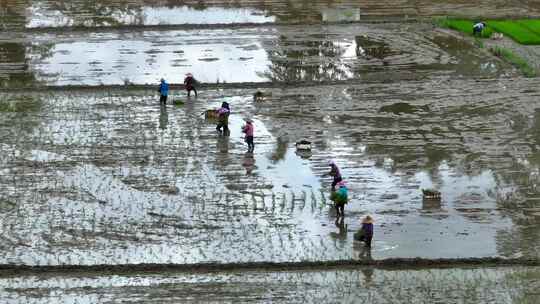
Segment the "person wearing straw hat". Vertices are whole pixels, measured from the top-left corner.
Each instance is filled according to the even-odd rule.
[[[164,78],[161,78],[160,83],[160,87],[159,85],[158,91],[160,94],[160,104],[161,104],[165,105],[166,103],[169,90],[169,85],[165,80]]]
[[[253,122],[250,118],[246,118],[244,119],[246,123],[242,128],[242,132],[245,133],[245,141],[248,145],[248,153],[253,153],[254,149],[254,129]]]
[[[366,247],[371,248],[371,244],[373,236],[373,220],[371,216],[367,215],[362,221],[362,226],[361,228],[358,232],[354,234],[354,239],[358,241],[362,241],[365,242]]]
[[[186,78],[185,76],[184,82],[185,88],[187,92],[187,96],[190,97],[190,94],[193,89],[196,98],[198,96],[197,91],[194,85],[196,81],[191,73],[189,73],[185,74]]]

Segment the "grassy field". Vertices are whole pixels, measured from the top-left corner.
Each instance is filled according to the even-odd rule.
[[[505,35],[511,38],[520,44],[529,45],[540,45],[540,20],[536,19],[524,19],[520,20],[489,20],[485,21],[487,26],[482,33],[482,38],[489,38],[495,32],[503,33]],[[436,24],[439,26],[459,31],[467,34],[472,35],[472,28],[474,21],[463,19],[457,19],[441,18],[436,20]]]
[[[502,33],[510,37],[517,42],[521,44],[528,45],[535,45],[540,44],[540,29],[533,23],[540,21],[540,20],[521,20],[517,21],[487,21],[488,27],[492,28],[494,31]],[[539,33],[531,30],[530,28],[535,28]]]
[[[532,32],[533,32],[538,35],[540,35],[540,20],[536,19],[529,19],[527,20],[519,20],[518,23]]]

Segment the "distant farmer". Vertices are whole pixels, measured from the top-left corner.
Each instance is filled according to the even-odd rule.
[[[164,80],[166,79],[161,78],[159,87],[158,91],[160,94],[160,104],[166,104],[169,88],[169,84]]]
[[[334,202],[336,210],[337,215],[338,219],[340,217],[344,217],[344,207],[346,203],[347,205],[348,199],[348,190],[344,181],[340,181],[337,185],[339,188],[338,190],[332,193],[331,198]]]
[[[216,127],[217,131],[225,136],[229,136],[230,132],[228,126],[228,120],[230,113],[230,108],[228,103],[227,102],[223,102],[221,106],[222,107],[217,110],[218,116],[218,123]],[[221,130],[223,127],[223,131]]]
[[[192,91],[194,91],[195,95],[196,98],[197,96],[197,92],[195,86],[195,82],[196,82],[192,74],[191,73],[187,73],[185,78],[184,81],[185,88],[187,92],[187,96],[190,97],[191,90]]]
[[[254,129],[253,122],[251,119],[247,118],[246,120],[245,118],[246,123],[242,128],[242,132],[245,133],[245,141],[248,145],[248,152],[252,153],[254,150]]]
[[[332,191],[335,191],[336,185],[340,182],[342,181],[342,177],[340,171],[338,167],[334,161],[329,161],[330,171],[328,174],[328,175],[333,176],[333,180],[331,188]]]
[[[361,241],[365,242],[366,247],[371,248],[371,244],[373,236],[373,222],[372,218],[368,215],[362,221],[362,226],[360,230],[356,233],[354,235],[354,239],[357,241]]]
[[[486,27],[486,23],[482,22],[478,22],[473,25],[473,36],[479,35],[480,37],[482,34],[482,32],[485,27]]]

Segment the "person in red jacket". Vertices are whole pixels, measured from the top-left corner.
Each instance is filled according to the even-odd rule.
[[[185,78],[184,81],[185,88],[187,92],[187,96],[190,97],[190,94],[192,90],[194,91],[195,95],[196,98],[197,96],[197,92],[195,86],[195,82],[196,82],[192,74],[191,73],[187,73]]]

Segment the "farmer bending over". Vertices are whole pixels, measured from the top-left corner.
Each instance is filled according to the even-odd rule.
[[[486,27],[486,23],[482,22],[478,22],[473,25],[473,36],[476,36],[478,34],[480,36],[482,36],[482,32],[485,27]]]
[[[340,171],[338,167],[334,161],[329,161],[329,165],[331,169],[329,173],[327,174],[333,176],[332,188],[330,189],[333,191],[335,191],[336,185],[340,182],[342,181],[342,177]]]
[[[366,247],[371,248],[371,244],[373,236],[373,222],[372,218],[368,215],[362,221],[362,226],[360,230],[356,233],[354,235],[354,239],[358,241],[362,241],[365,242]]]
[[[187,73],[185,78],[184,81],[185,88],[187,92],[187,96],[190,97],[190,94],[192,90],[194,91],[195,95],[196,98],[197,96],[197,92],[195,86],[195,80],[192,74],[191,73]]]
[[[216,130],[220,133],[221,133],[225,136],[229,136],[230,132],[228,126],[228,118],[230,114],[230,108],[228,103],[227,102],[223,102],[221,108],[217,110],[218,116],[218,123],[216,127]],[[222,133],[222,129],[223,127],[223,131]]]

